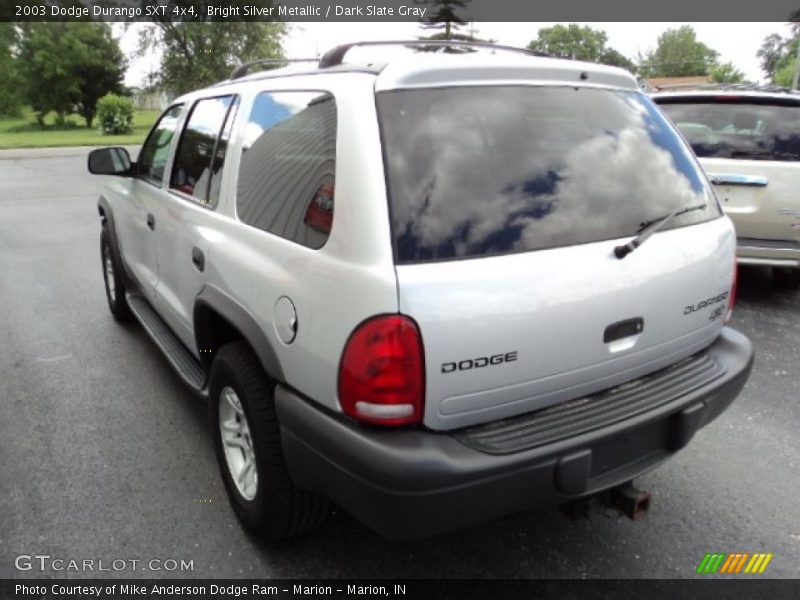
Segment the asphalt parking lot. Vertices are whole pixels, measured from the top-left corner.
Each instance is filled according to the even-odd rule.
[[[217,469],[203,403],[190,394],[138,326],[120,327],[108,313],[102,285],[96,200],[102,182],[85,172],[85,151],[0,153],[0,513],[0,578],[42,576],[37,570],[18,571],[13,564],[19,554],[43,554],[66,559],[193,560],[193,572],[119,572],[120,576],[229,577],[489,577],[493,578],[592,577],[690,578],[706,552],[770,552],[775,554],[764,576],[800,578],[800,293],[774,287],[766,270],[742,270],[734,325],[753,339],[757,353],[753,375],[739,399],[674,459],[637,481],[654,496],[647,519],[634,523],[610,510],[596,510],[589,519],[570,521],[554,510],[527,513],[421,542],[389,543],[338,510],[322,529],[285,544],[265,544],[244,534],[228,504]],[[44,575],[92,576],[52,571]]]

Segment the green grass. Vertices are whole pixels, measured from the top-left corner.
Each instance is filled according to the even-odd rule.
[[[159,111],[145,110],[136,110],[134,114],[134,131],[128,135],[100,135],[96,127],[89,129],[85,127],[85,121],[78,115],[68,115],[64,125],[56,125],[54,115],[48,115],[45,121],[45,128],[41,128],[36,121],[33,111],[27,109],[20,118],[0,117],[0,149],[70,146],[101,146],[141,144],[155,121],[159,115]]]

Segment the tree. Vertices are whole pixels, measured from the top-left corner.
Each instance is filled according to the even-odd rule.
[[[113,37],[109,25],[98,23],[73,23],[71,34],[68,39],[72,74],[78,79],[76,102],[77,112],[85,119],[87,127],[92,127],[99,99],[110,93],[118,93],[122,91],[126,62],[117,42]]]
[[[0,22],[0,73],[3,73],[0,77],[0,115],[18,115],[22,101],[20,90],[20,83],[17,62],[14,55],[14,51],[17,41],[17,32],[13,24]]]
[[[180,22],[156,21],[142,30],[138,52],[142,54],[154,50],[161,50],[161,68],[153,83],[173,95],[178,95],[228,78],[232,70],[240,63],[263,58],[283,58],[281,41],[286,29],[284,23],[256,22]]]
[[[632,72],[636,71],[636,66],[634,62],[618,51],[612,48],[608,48],[596,62],[608,65],[620,67]]]
[[[471,0],[417,0],[418,4],[428,5],[429,9],[426,14],[430,15],[422,22],[422,26],[425,30],[437,32],[429,36],[418,39],[446,40],[457,39],[469,41],[478,41],[474,37],[458,32],[467,22],[456,13],[460,9],[464,9]]]
[[[58,123],[64,123],[66,114],[72,110],[78,93],[77,82],[72,76],[67,64],[64,39],[69,24],[65,22],[52,22],[48,23],[26,23],[21,26],[18,63],[21,76],[23,80],[23,93],[36,114],[37,121],[43,126],[46,115],[51,112],[56,112]]]
[[[791,41],[774,32],[766,37],[757,53],[758,58],[760,59],[761,67],[765,74],[772,79],[779,67],[779,65],[787,54],[787,45]]]
[[[615,65],[631,70],[635,67],[630,60],[618,51],[608,46],[607,34],[603,31],[587,26],[580,26],[573,23],[566,26],[558,24],[552,27],[540,29],[537,34],[537,38],[529,43],[528,48],[532,50],[546,53],[552,56]]]
[[[126,62],[107,23],[75,21],[70,22],[52,22],[26,23],[21,26],[18,62],[25,96],[37,114],[37,120],[43,125],[45,116],[50,112],[56,112],[58,123],[64,123],[66,113],[76,111],[85,119],[87,127],[91,128],[98,99],[109,92],[121,91]]]
[[[763,42],[758,52],[762,69],[774,84],[786,87],[792,86],[797,60],[798,44],[800,44],[800,28],[797,23],[792,23],[793,37],[783,37],[778,34],[770,34]]]
[[[728,63],[717,64],[710,68],[709,72],[709,76],[712,81],[718,83],[740,83],[744,81],[745,77],[744,73],[735,67],[731,62],[726,62]]]
[[[797,58],[792,58],[776,70],[772,80],[775,85],[785,87],[791,87],[793,84],[793,80],[796,67]]]
[[[640,59],[639,71],[641,76],[646,78],[661,77],[675,77],[708,75],[711,68],[716,64],[718,53],[697,39],[696,34],[692,27],[687,24],[676,29],[668,29],[659,36],[656,49],[648,52]]]

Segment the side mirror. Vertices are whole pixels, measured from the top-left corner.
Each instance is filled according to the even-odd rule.
[[[126,149],[121,147],[111,147],[92,150],[88,156],[88,169],[90,173],[102,175],[113,175],[129,177],[133,175],[133,164]]]

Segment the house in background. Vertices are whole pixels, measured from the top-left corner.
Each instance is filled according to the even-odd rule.
[[[130,92],[135,108],[142,110],[156,110],[161,111],[167,108],[169,101],[169,97],[163,92],[157,90],[147,89],[143,89],[136,87],[131,87]]]
[[[685,77],[668,77],[645,79],[640,82],[641,86],[645,91],[654,92],[664,90],[674,90],[684,88],[690,88],[709,84],[713,83],[709,76],[689,76]]]

